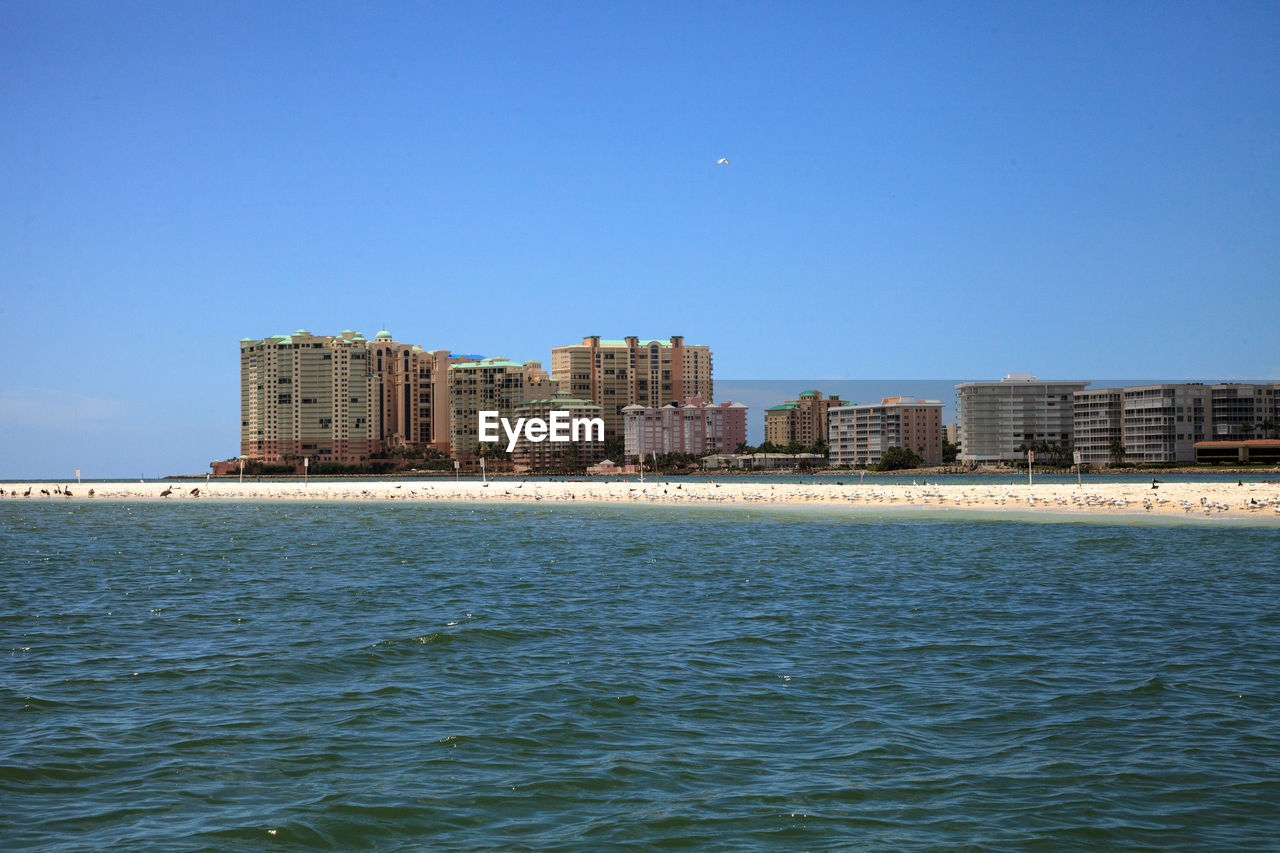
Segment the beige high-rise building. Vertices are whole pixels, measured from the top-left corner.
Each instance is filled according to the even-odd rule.
[[[669,339],[644,341],[637,337],[611,340],[589,335],[581,344],[553,347],[550,377],[564,390],[576,397],[591,400],[601,407],[607,438],[623,439],[624,428],[623,409],[631,405],[656,407],[698,396],[709,402],[713,401],[712,354],[708,346],[686,344],[682,336],[673,336]]]
[[[822,392],[815,390],[801,392],[798,399],[770,407],[765,412],[765,441],[779,448],[785,448],[793,442],[807,448],[826,442],[828,437],[828,409],[844,405],[838,394],[824,400]]]
[[[372,371],[382,379],[378,402],[384,444],[389,447],[429,446],[447,454],[450,445],[448,366],[467,357],[452,356],[448,350],[424,351],[420,346],[395,342],[389,331],[378,332],[370,346]]]
[[[292,334],[240,340],[241,382],[241,456],[266,462],[282,462],[309,458],[315,462],[358,463],[381,448],[381,424],[378,401],[381,379],[371,371],[367,341],[358,333],[347,331],[338,336],[316,336],[303,329]]]
[[[514,422],[517,407],[527,400],[550,397],[557,388],[537,361],[520,363],[500,358],[488,358],[472,361],[461,361],[449,366],[449,414],[450,452],[456,459],[470,460],[478,456],[482,448],[479,439],[479,411],[495,411]],[[505,450],[505,440],[495,445]]]

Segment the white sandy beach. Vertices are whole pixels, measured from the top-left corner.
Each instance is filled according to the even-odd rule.
[[[208,484],[195,480],[154,483],[0,483],[0,500],[162,500],[172,502],[193,502],[203,500],[343,500],[366,501],[597,502],[643,504],[717,506],[770,505],[789,506],[808,505],[965,511],[1074,514],[1116,514],[1210,518],[1248,518],[1280,521],[1280,483],[1161,483],[1157,489],[1142,483],[1111,483],[1012,485],[919,485],[797,484],[742,482],[682,482],[678,480],[544,482],[501,478],[484,483],[473,481],[380,481],[244,482],[215,480]]]

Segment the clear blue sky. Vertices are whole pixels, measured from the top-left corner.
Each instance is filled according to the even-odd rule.
[[[588,335],[665,337],[673,332],[712,346],[720,378],[993,378],[1015,369],[1048,377],[1280,378],[1280,7],[1277,3],[471,3],[441,4],[20,2],[0,4],[0,325],[0,476],[56,475],[75,465],[103,475],[192,471],[238,452],[238,339],[296,329],[390,331],[422,346],[548,361],[551,346]]]

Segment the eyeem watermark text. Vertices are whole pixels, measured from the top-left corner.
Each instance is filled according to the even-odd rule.
[[[549,420],[538,418],[517,418],[514,428],[506,417],[500,417],[499,411],[481,410],[479,414],[478,441],[491,443],[500,441],[499,426],[507,437],[506,451],[510,453],[514,450],[522,432],[527,441],[538,443],[547,440],[559,443],[586,441],[604,441],[604,422],[602,418],[571,417],[569,412],[561,410],[551,410]]]

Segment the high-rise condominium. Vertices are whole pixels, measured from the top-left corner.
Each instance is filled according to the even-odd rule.
[[[240,340],[241,384],[241,455],[270,463],[305,458],[326,462],[358,462],[381,448],[382,438],[379,399],[381,381],[371,368],[368,343],[360,334],[348,331],[336,336],[316,336],[303,329],[291,334]]]
[[[590,335],[579,344],[554,347],[552,351],[551,378],[559,383],[559,387],[578,398],[590,399],[601,407],[607,437],[621,439],[623,435],[623,408],[632,405],[659,407],[697,396],[708,402],[713,401],[712,354],[708,346],[687,344],[680,335],[664,340],[643,340],[635,336],[613,341]]]

